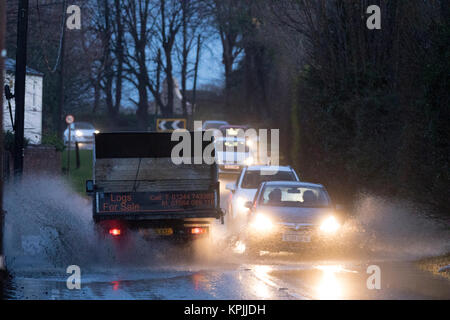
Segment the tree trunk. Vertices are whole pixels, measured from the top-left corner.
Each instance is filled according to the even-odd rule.
[[[172,76],[173,70],[171,54],[171,48],[167,48],[165,49],[166,61],[166,74],[167,96],[167,103],[165,107],[165,116],[170,117],[172,117],[174,108],[174,89],[173,74]]]
[[[115,95],[114,112],[116,117],[120,110],[121,101],[122,95],[122,78],[124,58],[124,49],[123,42],[124,30],[121,17],[121,11],[120,0],[115,0],[115,13],[117,29],[117,42],[116,49],[117,69],[115,91]]]
[[[201,37],[199,33],[197,41],[197,48],[195,64],[194,71],[193,91],[192,102],[192,112],[193,114],[196,109],[196,99],[197,81],[198,71],[200,54],[201,42]]]
[[[187,0],[182,0],[182,31],[183,35],[182,54],[182,61],[181,80],[182,104],[183,116],[187,118],[187,109],[186,88],[187,72],[188,64],[188,60],[187,37]]]
[[[141,131],[147,131],[148,129],[148,98],[146,80],[144,75],[140,75],[138,80],[139,82],[138,86],[139,98],[137,114],[138,118],[138,129]]]
[[[232,64],[225,59],[224,58],[225,78],[225,106],[227,110],[230,106],[231,102],[230,103],[231,89],[232,83],[231,79],[232,69]]]
[[[94,114],[98,111],[100,102],[100,95],[101,91],[100,84],[100,79],[96,78],[94,82],[94,99],[93,114]]]

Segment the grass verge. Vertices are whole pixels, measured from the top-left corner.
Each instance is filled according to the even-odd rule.
[[[70,172],[68,175],[67,172],[68,150],[63,151],[62,156],[62,164],[63,172],[65,172],[67,178],[72,186],[76,191],[82,195],[85,195],[85,181],[88,179],[92,179],[92,150],[79,150],[80,163],[80,167],[76,169],[76,152],[72,149],[70,152]]]
[[[450,269],[445,270],[447,271],[440,272],[438,271],[442,268],[450,265],[450,253],[448,253],[441,256],[428,258],[423,259],[417,262],[419,267],[423,270],[433,273],[433,274],[441,276],[450,280]]]

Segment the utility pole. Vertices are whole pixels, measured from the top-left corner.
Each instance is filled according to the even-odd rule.
[[[24,141],[24,126],[25,92],[26,71],[27,55],[27,40],[28,18],[28,0],[19,0],[17,34],[17,44],[15,76],[15,127],[14,164],[14,171],[15,179],[17,180],[21,178],[23,171]]]
[[[6,1],[0,1],[0,291],[0,299],[2,296],[2,279],[5,273],[6,266],[5,265],[3,247],[3,236],[4,222],[3,199],[3,183],[4,179],[3,174],[4,173],[3,166],[3,158],[4,154],[3,149],[3,92],[4,77],[3,79],[4,71],[4,60],[6,56],[6,51],[4,47],[5,40],[6,18]]]
[[[62,119],[64,107],[65,94],[64,93],[64,72],[65,68],[64,64],[65,48],[65,39],[66,35],[65,32],[66,26],[65,28],[66,18],[66,1],[63,2],[63,24],[62,33],[60,58],[59,79],[59,89],[58,87],[59,98],[57,114],[57,122],[56,126],[57,132],[57,137],[62,138],[63,131],[62,128]]]

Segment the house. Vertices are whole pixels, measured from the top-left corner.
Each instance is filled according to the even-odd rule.
[[[40,144],[42,140],[42,107],[43,85],[43,74],[37,71],[27,67],[26,72],[25,99],[24,132],[25,139],[28,139],[30,144]],[[15,66],[15,60],[9,58],[5,60],[5,71],[4,80],[5,85],[9,85],[14,95]],[[4,98],[3,115],[3,125],[5,131],[13,131],[8,105],[8,101]],[[12,114],[14,120],[15,108],[15,103],[14,99],[11,99]],[[2,94],[4,94],[3,87],[2,89]]]
[[[181,117],[183,116],[182,99],[182,95],[179,84],[175,78],[173,78],[173,82],[174,86],[173,91],[174,100],[172,113],[174,117],[180,116]],[[161,115],[161,111],[158,105],[153,101],[149,103],[149,107],[148,111],[150,115]],[[168,97],[167,80],[164,80],[161,95],[162,102],[167,105]],[[189,102],[187,102],[186,108],[187,116],[192,115],[193,111],[192,104]]]

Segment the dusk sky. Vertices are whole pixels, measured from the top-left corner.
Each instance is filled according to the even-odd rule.
[[[219,38],[211,38],[206,44],[204,44],[201,49],[197,85],[197,89],[200,89],[205,86],[210,85],[218,86],[219,87],[223,85],[224,78],[224,74],[222,60],[222,46]],[[127,108],[136,106],[130,100],[131,96],[135,101],[137,98],[137,92],[132,88],[124,93],[123,107]],[[187,80],[187,84],[188,90],[191,90],[193,86],[193,72]],[[174,75],[179,84],[181,80],[179,67],[175,65],[176,71]],[[195,50],[192,50],[190,59],[192,68],[195,61]],[[150,94],[148,99],[153,100],[153,98]],[[177,59],[175,58],[173,63],[177,63]]]

